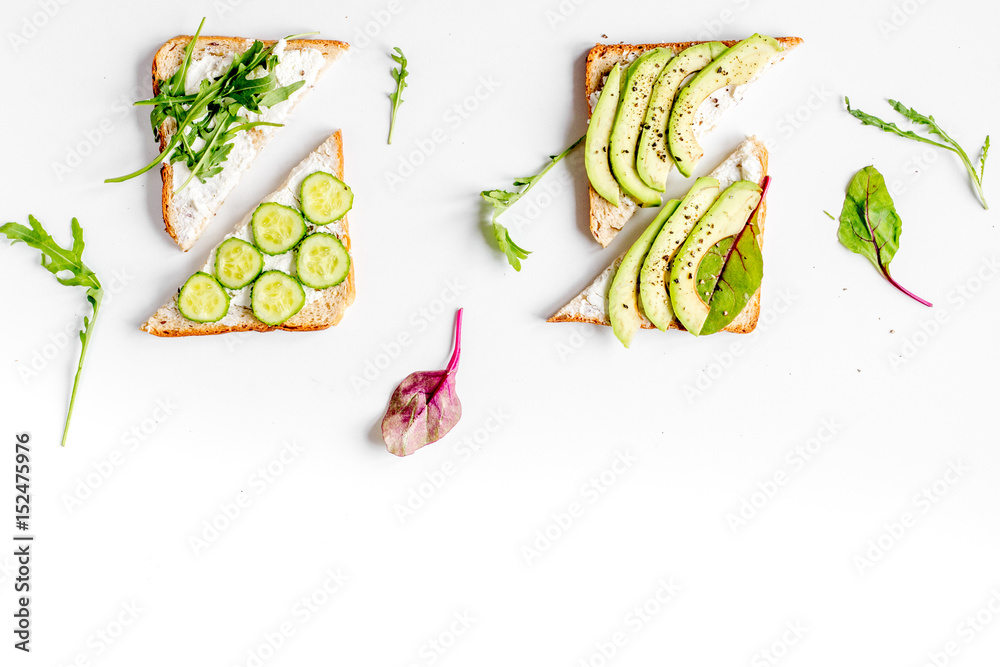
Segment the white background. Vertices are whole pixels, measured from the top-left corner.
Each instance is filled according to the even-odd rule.
[[[58,286],[27,247],[0,244],[3,476],[12,501],[13,434],[27,430],[33,437],[33,653],[12,650],[12,547],[1,549],[3,664],[388,665],[922,665],[954,640],[952,665],[993,665],[1000,650],[1000,618],[970,634],[965,622],[1000,592],[1000,457],[997,452],[997,215],[981,209],[955,156],[864,127],[845,112],[841,97],[890,120],[889,96],[936,116],[972,154],[996,122],[995,8],[988,3],[710,1],[699,3],[550,2],[268,3],[134,3],[75,0],[39,19],[44,2],[6,2],[2,24],[2,219],[24,222],[32,212],[64,241],[73,215],[86,231],[86,258],[110,290],[90,352],[68,447],[58,447],[77,346],[57,344],[85,315],[83,292]],[[747,337],[641,333],[626,351],[606,328],[544,322],[639,234],[635,222],[605,251],[588,236],[583,156],[575,154],[506,217],[515,239],[535,252],[517,275],[484,239],[479,192],[531,173],[584,132],[583,62],[592,44],[745,37],[755,31],[807,40],[764,78],[706,142],[705,172],[751,132],[772,145],[762,326]],[[271,38],[310,30],[355,44],[351,58],[334,65],[246,176],[194,251],[182,255],[162,231],[157,174],[112,186],[102,179],[131,171],[155,155],[146,113],[124,103],[148,95],[150,57],[165,39],[192,31],[207,13],[206,33]],[[163,340],[137,328],[202,261],[209,248],[328,133],[344,130],[358,296],[340,326],[325,332]],[[457,381],[465,416],[448,438],[403,460],[387,454],[376,429],[392,390],[409,372],[446,365],[456,306],[466,307],[464,349]],[[894,183],[905,232],[892,274],[936,306],[926,309],[889,287],[866,260],[841,248],[824,208],[838,216],[849,177],[870,163]],[[403,46],[412,70],[392,146],[387,146],[390,46]],[[288,440],[303,450],[267,484],[256,471],[272,463]],[[917,497],[946,475],[951,461],[968,469],[930,502]],[[987,164],[986,197],[1000,207],[996,166]],[[826,441],[807,463],[793,452],[821,434]],[[328,596],[321,586],[338,568],[349,580]],[[759,506],[744,526],[731,523],[746,499]],[[285,624],[294,632],[273,652],[265,641]],[[251,503],[230,521],[222,514],[243,492]],[[393,188],[386,177],[417,161],[416,169]],[[680,590],[666,603],[654,597],[670,579]],[[620,454],[633,461],[619,474],[607,472]],[[306,619],[300,599],[324,600]]]

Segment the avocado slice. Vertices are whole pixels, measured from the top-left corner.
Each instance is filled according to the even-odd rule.
[[[707,212],[719,195],[720,189],[718,180],[710,177],[698,178],[675,212],[666,222],[648,251],[639,276],[639,286],[641,305],[646,316],[659,330],[667,330],[674,316],[669,299],[666,281],[670,263],[677,251],[701,217]]]
[[[627,71],[625,87],[618,108],[610,139],[610,160],[612,170],[621,189],[644,207],[661,205],[661,194],[645,184],[636,172],[636,150],[652,87],[664,67],[673,56],[672,50],[664,48],[656,48],[642,55],[634,61]]]
[[[652,222],[624,256],[612,282],[609,292],[609,319],[615,335],[627,349],[635,333],[641,326],[642,322],[639,305],[638,286],[639,273],[647,253],[664,224],[680,204],[680,200],[669,200],[661,209]]]
[[[761,187],[752,181],[737,181],[725,190],[695,227],[678,252],[670,268],[669,279],[669,294],[678,320],[692,334],[699,335],[709,313],[709,307],[701,298],[698,292],[696,278],[701,261],[711,248],[724,239],[740,232],[755,209],[761,197]]]
[[[654,84],[639,140],[637,152],[637,172],[644,183],[657,191],[664,191],[668,175],[674,164],[667,147],[667,124],[676,94],[684,80],[690,75],[704,68],[727,49],[722,42],[706,42],[687,48],[670,61]]]
[[[591,185],[598,194],[616,206],[620,203],[620,190],[611,170],[608,153],[611,134],[620,96],[621,78],[621,67],[617,63],[608,75],[607,80],[592,114],[586,136],[585,151],[585,167]]]
[[[680,91],[670,113],[668,124],[668,148],[680,173],[689,177],[704,153],[695,138],[694,123],[697,110],[712,93],[727,86],[744,84],[754,78],[783,48],[779,42],[771,37],[756,34],[730,47],[696,75]]]

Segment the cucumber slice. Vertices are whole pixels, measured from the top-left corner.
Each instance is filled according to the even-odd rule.
[[[225,287],[229,289],[240,289],[248,285],[259,275],[263,268],[264,260],[259,250],[251,244],[238,238],[231,238],[226,240],[217,248],[215,258],[215,271],[218,281]]]
[[[326,172],[314,172],[303,180],[300,191],[300,201],[303,213],[308,220],[317,225],[325,225],[341,219],[353,206],[353,194],[350,188],[339,179]]]
[[[254,315],[263,323],[270,326],[278,326],[299,312],[305,304],[306,296],[302,285],[293,277],[283,272],[275,270],[271,270],[263,273],[258,277],[251,290],[251,305]]]
[[[200,271],[192,275],[180,289],[177,299],[177,307],[182,316],[191,321],[202,323],[209,323],[221,320],[228,313],[230,302],[229,295],[215,277]]]
[[[306,237],[298,247],[296,259],[296,270],[298,278],[303,284],[315,289],[324,289],[340,284],[347,276],[350,270],[351,262],[349,254],[339,238],[329,233],[315,233]]]
[[[254,212],[251,221],[251,226],[254,243],[261,251],[269,255],[281,254],[291,249],[305,236],[307,229],[302,216],[296,209],[273,202],[269,202],[260,205]]]

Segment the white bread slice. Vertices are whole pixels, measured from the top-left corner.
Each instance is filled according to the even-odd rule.
[[[165,304],[139,328],[155,336],[174,337],[204,335],[249,331],[265,332],[277,329],[292,331],[311,331],[324,329],[339,324],[347,307],[353,303],[355,296],[354,258],[352,253],[350,273],[340,285],[318,291],[304,286],[308,300],[301,311],[278,327],[270,327],[254,317],[249,307],[232,303],[228,314],[220,321],[213,323],[198,323],[185,319],[177,309],[176,298]],[[280,187],[260,202],[276,202],[296,207],[302,179],[316,171],[326,171],[344,180],[342,133],[338,130],[294,168]],[[350,252],[351,248],[347,216],[318,230],[336,235]],[[253,211],[252,209],[226,238],[237,237],[250,240],[249,225]],[[202,270],[214,274],[214,247]],[[271,267],[265,263],[265,270]],[[273,258],[265,258],[266,263]]]
[[[608,311],[608,294],[612,280],[624,256],[624,251],[594,281],[550,318],[548,322],[580,322],[610,326]],[[710,175],[718,180],[723,190],[737,180],[751,180],[761,183],[768,170],[768,154],[766,148],[755,136],[747,139],[722,163]],[[756,327],[760,310],[760,290],[759,288],[741,312],[724,330],[735,333],[749,333]],[[766,200],[760,203],[758,220],[762,242],[766,213]],[[656,329],[641,312],[643,329]],[[684,329],[676,320],[670,323],[670,328]]]
[[[586,63],[586,80],[585,91],[588,103],[588,117],[592,112],[607,75],[616,63],[628,64],[644,52],[657,48],[668,48],[677,53],[699,42],[628,45],[597,45],[590,50]],[[590,187],[589,191],[590,211],[590,228],[595,239],[605,248],[635,212],[638,203],[623,193],[618,206],[614,206]],[[753,79],[746,84],[724,88],[708,98],[699,109],[696,118],[696,135],[699,140],[715,127],[724,114],[742,100],[746,86],[752,85]],[[803,42],[797,36],[776,38],[784,48],[781,54],[765,67],[755,78],[781,60],[792,49]],[[738,40],[719,40],[728,47],[736,44]]]
[[[196,177],[178,194],[173,194],[187,179],[190,172],[185,164],[164,162],[161,166],[162,188],[162,212],[166,230],[183,251],[189,250],[259,153],[278,128],[261,125],[239,133],[234,139],[234,146],[221,172],[201,183]],[[278,86],[284,86],[304,79],[306,83],[286,100],[258,114],[249,114],[248,119],[284,123],[297,103],[310,91],[328,66],[348,49],[347,43],[329,40],[282,40],[275,49],[280,61],[275,70]],[[196,92],[197,81],[210,74],[216,76],[224,72],[236,54],[246,51],[254,43],[252,39],[232,37],[207,36],[197,39],[187,80],[188,92]],[[160,93],[160,83],[173,75],[183,62],[185,48],[192,36],[178,36],[166,42],[154,56],[152,70],[154,96]],[[173,132],[174,122],[169,120],[161,129],[160,151],[165,148]],[[277,42],[261,40],[266,47]]]

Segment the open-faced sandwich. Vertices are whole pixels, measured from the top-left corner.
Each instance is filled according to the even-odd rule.
[[[166,231],[183,251],[191,248],[258,154],[331,63],[348,50],[348,44],[338,41],[309,39],[255,40],[235,37],[201,36],[172,37],[155,54],[152,67],[153,98],[140,104],[152,105],[151,122],[154,136],[159,142],[161,155],[141,170],[108,181],[117,182],[132,178],[160,164],[162,182],[162,212]]]
[[[638,208],[660,206],[668,177],[674,167],[683,177],[692,176],[702,156],[699,138],[715,127],[723,114],[741,101],[746,87],[803,40],[796,37],[773,38],[756,34],[746,40],[633,45],[596,45],[589,53],[586,65],[586,91],[591,111],[584,158],[590,184],[590,229],[601,246],[607,246]]]
[[[766,208],[763,197],[768,185],[768,155],[765,147],[754,137],[750,137],[707,177],[698,178],[683,199],[665,202],[652,222],[628,251],[620,256],[579,294],[550,318],[549,322],[579,322],[612,326],[614,333],[627,348],[638,329],[685,329],[698,336],[722,330],[747,334],[756,327],[760,308],[760,287],[763,271],[761,244]]]
[[[338,324],[355,296],[354,266],[346,214],[353,204],[353,194],[344,180],[342,134],[338,130],[291,171],[282,186],[263,199],[212,252],[202,268],[188,279],[175,296],[142,325],[141,329],[156,336],[173,337],[248,331],[264,332],[273,330],[314,331]]]

